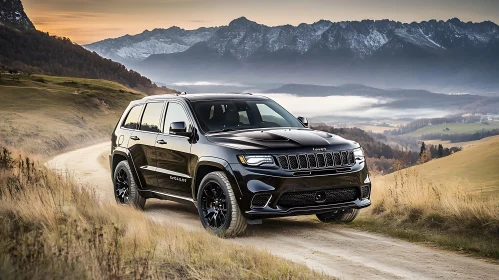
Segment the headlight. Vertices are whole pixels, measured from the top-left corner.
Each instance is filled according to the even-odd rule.
[[[355,158],[358,159],[363,159],[364,157],[364,152],[362,148],[358,148],[353,150]]]
[[[275,165],[273,157],[269,155],[239,155],[238,158],[240,162],[244,165],[250,166],[271,165]]]

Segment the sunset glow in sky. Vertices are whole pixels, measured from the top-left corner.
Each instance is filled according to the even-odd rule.
[[[489,21],[499,22],[499,0],[493,0],[377,0],[211,0],[23,0],[25,11],[38,29],[56,35],[68,37],[77,43],[84,44],[108,38],[140,33],[146,29],[167,28],[175,25],[187,29],[193,29],[203,26],[215,26],[226,25],[233,19],[244,16],[251,20],[268,25],[298,24],[303,22],[310,23],[323,19],[334,21],[373,19],[389,19],[407,22],[435,19],[447,19],[457,17],[464,21]]]

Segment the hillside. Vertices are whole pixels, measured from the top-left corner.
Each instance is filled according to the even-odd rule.
[[[72,43],[69,39],[52,36],[42,32],[33,30],[20,31],[0,26],[0,70],[15,70],[30,73],[45,74],[61,76],[111,80],[133,89],[139,90],[150,94],[165,93],[171,93],[175,91],[162,87],[158,87],[147,78],[132,70],[128,70],[125,66],[107,59],[105,59],[94,53],[89,52],[80,46]]]
[[[484,130],[488,130],[499,129],[499,121],[489,121],[488,124],[480,123],[482,122],[472,123],[453,123],[433,125],[424,127],[410,133],[404,134],[406,136],[419,137],[426,134],[455,134],[472,133]]]
[[[104,138],[108,138],[118,119],[130,101],[141,98],[146,94],[129,89],[118,83],[103,80],[59,77],[40,75],[15,75],[0,73],[0,120],[0,142],[10,145],[30,153],[45,155],[50,155],[62,149],[83,145]]]
[[[494,136],[477,141],[471,146],[458,153],[442,158],[433,160],[424,164],[412,167],[403,172],[417,173],[420,178],[436,185],[446,185],[455,186],[459,185],[465,187],[467,191],[485,195],[492,194],[499,195],[499,136]],[[397,176],[400,176],[400,171],[377,179],[386,182],[394,181]]]
[[[367,230],[388,234],[393,236],[427,244],[434,244],[448,249],[499,259],[499,172],[499,136],[479,140],[472,146],[452,155],[409,168],[401,170],[391,174],[374,178],[371,199],[373,203],[372,207],[364,210],[352,226]]]
[[[0,71],[19,71],[27,73],[46,74],[60,76],[112,80],[127,87],[142,91],[150,94],[171,93],[176,91],[163,87],[158,87],[147,78],[132,70],[128,70],[124,65],[104,58],[95,53],[89,51],[74,43],[68,38],[53,36],[43,32],[37,31],[27,15],[25,14],[21,0],[0,1]]]

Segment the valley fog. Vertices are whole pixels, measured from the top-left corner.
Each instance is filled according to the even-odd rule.
[[[314,121],[320,121],[325,122],[339,118],[346,118],[344,117],[375,120],[397,119],[410,119],[427,118],[442,117],[451,113],[448,111],[425,108],[417,109],[401,109],[382,107],[392,100],[388,99],[373,98],[354,96],[338,96],[316,97],[306,97],[289,94],[264,94],[260,93],[259,95],[263,95],[268,97],[280,104],[294,115],[307,117]]]

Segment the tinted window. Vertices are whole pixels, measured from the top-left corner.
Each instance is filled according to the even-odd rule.
[[[165,133],[169,133],[170,124],[173,122],[185,122],[188,129],[189,131],[190,127],[190,122],[188,117],[184,109],[180,104],[176,103],[169,103],[168,106],[166,115],[165,119],[164,128]]]
[[[165,103],[148,103],[145,108],[141,123],[140,130],[154,132],[161,132],[160,127],[160,123],[161,115],[164,104]]]
[[[194,111],[204,132],[211,132],[227,130],[235,130],[261,128],[286,127],[292,127],[303,128],[303,126],[296,118],[275,102],[271,100],[242,100],[238,99],[235,100],[193,101],[194,107]]]
[[[133,129],[137,129],[138,127],[140,114],[142,109],[143,105],[140,105],[136,106],[131,109],[123,123],[123,127],[126,128]]]

